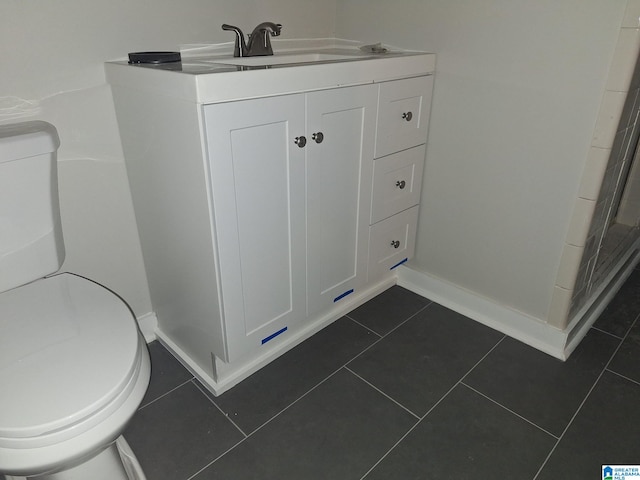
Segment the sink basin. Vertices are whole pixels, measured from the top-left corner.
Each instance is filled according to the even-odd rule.
[[[325,62],[330,61],[353,60],[363,58],[367,56],[357,55],[334,54],[326,53],[315,53],[293,54],[288,54],[268,56],[241,57],[234,57],[217,60],[214,63],[221,63],[230,65],[249,66],[282,65],[304,63]]]

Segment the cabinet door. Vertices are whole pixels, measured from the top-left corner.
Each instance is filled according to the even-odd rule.
[[[375,157],[378,158],[402,150],[422,144],[426,142],[433,84],[433,76],[424,76],[381,83],[379,93],[379,109],[376,140]]]
[[[306,149],[307,159],[307,281],[308,313],[313,313],[330,306],[351,294],[366,281],[368,249],[368,228],[370,213],[374,135],[377,104],[377,88],[374,84],[312,93],[307,95],[307,135],[309,142]]]
[[[294,95],[205,106],[204,111],[209,162],[213,214],[221,290],[223,315],[227,345],[227,361],[231,361],[282,334],[295,322],[305,318],[305,183],[305,167],[304,150],[294,143],[295,137],[304,134],[304,95]]]

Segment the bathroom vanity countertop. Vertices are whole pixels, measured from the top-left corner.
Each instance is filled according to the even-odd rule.
[[[182,51],[182,62],[157,65],[147,64],[130,64],[126,61],[115,61],[104,64],[108,83],[136,89],[155,90],[164,95],[204,104],[330,88],[391,80],[402,77],[430,74],[435,70],[435,54],[421,52],[391,51],[384,53],[364,53],[348,42],[331,40],[323,45],[322,41],[315,42],[315,46],[302,49],[282,49],[274,42],[274,56],[266,59],[269,65],[240,66],[227,63],[237,61],[227,50],[214,48],[213,54],[202,53],[202,49]],[[345,55],[346,59],[297,63],[276,64],[278,57],[285,59],[287,55],[302,55],[315,53],[338,55]],[[248,57],[253,60],[259,57]]]

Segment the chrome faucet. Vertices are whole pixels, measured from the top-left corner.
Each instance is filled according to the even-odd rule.
[[[237,27],[226,24],[222,24],[222,29],[228,31],[233,31],[236,36],[234,48],[234,57],[243,57],[256,56],[273,55],[270,36],[279,36],[281,31],[282,25],[271,22],[263,22],[254,28],[253,32],[249,36],[248,45],[245,41],[245,37],[242,31]]]

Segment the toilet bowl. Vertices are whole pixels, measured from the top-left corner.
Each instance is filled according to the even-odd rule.
[[[144,474],[122,434],[143,399],[150,377],[150,362],[147,348],[131,310],[116,294],[92,281],[70,273],[55,273],[64,258],[59,222],[55,168],[56,133],[52,126],[43,122],[27,122],[22,124],[0,126],[0,386],[0,471],[7,479],[22,478],[46,480],[144,480]]]

